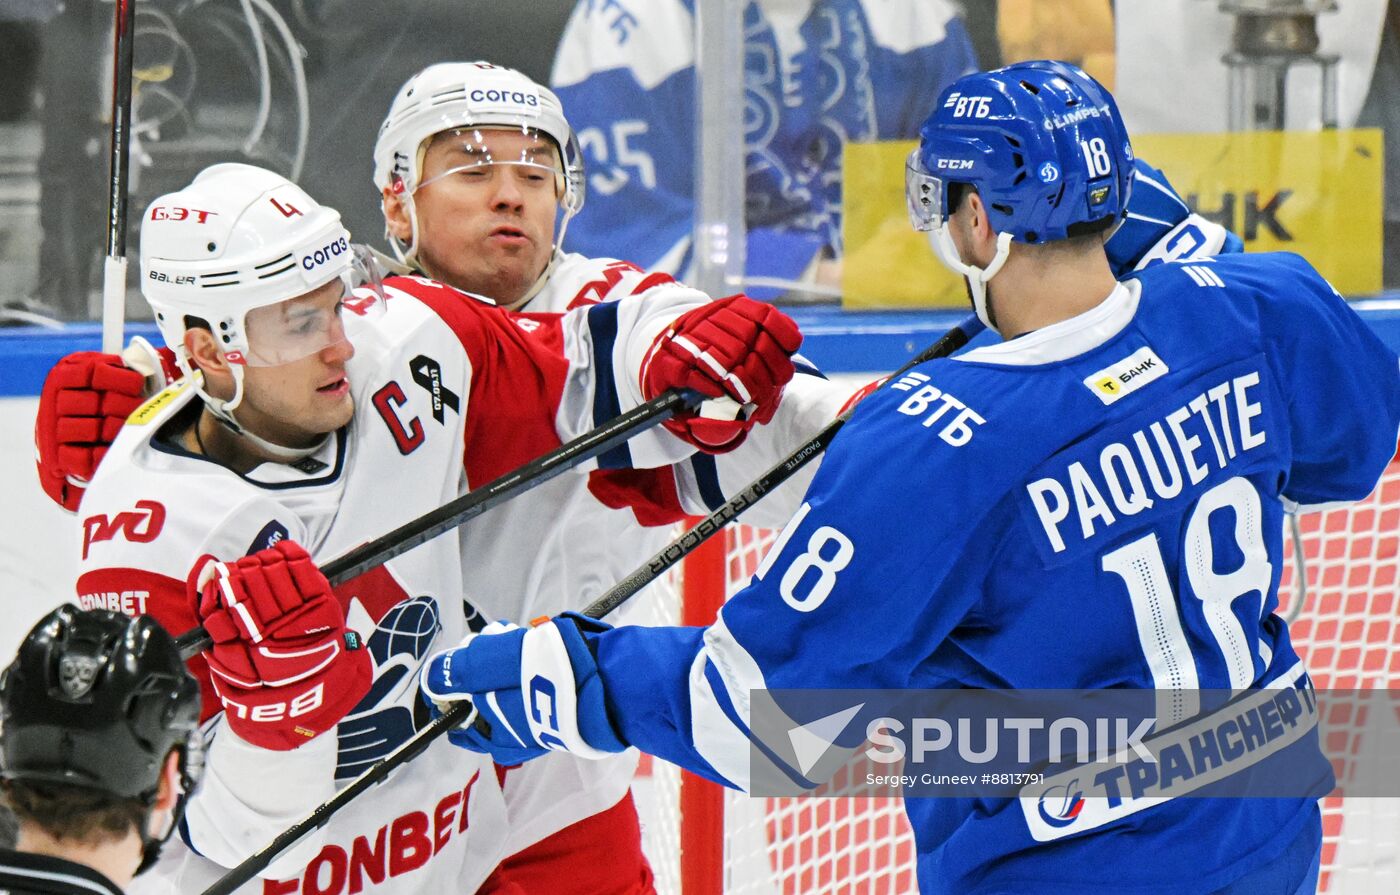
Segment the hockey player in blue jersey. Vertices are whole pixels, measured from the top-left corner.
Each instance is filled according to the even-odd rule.
[[[793,688],[1150,689],[1179,696],[1182,721],[1212,721],[1188,705],[1204,690],[1237,690],[1245,701],[1309,685],[1277,606],[1284,507],[1361,499],[1371,491],[1395,451],[1400,405],[1398,360],[1305,260],[1290,254],[1236,255],[1151,264],[1119,283],[1105,251],[1104,235],[1122,220],[1133,181],[1132,150],[1110,94],[1073,66],[1038,61],[965,77],[944,91],[907,173],[911,218],[932,236],[944,262],[965,276],[976,313],[1005,341],[921,365],[865,400],[834,444],[799,509],[752,580],[708,629],[616,628],[570,614],[527,629],[493,629],[430,661],[423,689],[439,703],[468,696],[491,725],[453,732],[454,742],[514,762],[553,748],[599,756],[631,745],[743,790],[751,784],[751,691]],[[1266,798],[1190,798],[1191,785],[1144,800],[1124,798],[1095,779],[1057,804],[1031,798],[909,798],[922,892],[1303,893],[1316,886],[1321,837],[1316,795],[1330,788],[1330,768],[1309,725],[1285,734],[1296,795]],[[1249,751],[1228,758],[1228,778],[1247,776],[1260,758]]]

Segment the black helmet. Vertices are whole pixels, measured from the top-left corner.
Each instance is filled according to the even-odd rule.
[[[83,611],[70,604],[52,611],[26,637],[15,660],[0,677],[0,776],[28,784],[60,784],[98,790],[150,804],[155,798],[167,754],[179,747],[186,795],[194,789],[202,768],[199,687],[185,668],[173,639],[153,618],[100,610]]]

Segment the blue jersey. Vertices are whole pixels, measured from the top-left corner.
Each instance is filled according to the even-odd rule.
[[[1400,418],[1400,368],[1393,354],[1313,269],[1297,255],[1238,255],[1153,266],[1126,281],[1092,311],[1019,338],[918,366],[865,400],[836,440],[797,513],[751,583],[707,630],[621,628],[591,637],[622,738],[644,750],[742,788],[749,778],[749,692],[762,688],[1152,688],[1189,694],[1197,688],[1260,689],[1303,674],[1277,606],[1285,505],[1359,500],[1372,490],[1394,453]],[[1317,821],[1315,799],[1301,798],[1169,798],[1131,813],[1086,815],[1063,835],[1041,829],[1021,799],[924,798],[905,802],[917,844],[923,892],[1214,892],[1267,865]],[[1298,741],[1312,780],[1326,790],[1330,768],[1312,738]]]
[[[825,0],[768,9],[760,2],[747,2],[744,13],[745,156],[749,275],[796,278],[823,247],[840,254],[840,151],[847,140],[912,139],[943,87],[977,67],[970,40],[952,5],[942,0]],[[696,129],[693,0],[580,0],[562,37],[551,79],[582,146],[589,174],[587,212],[569,225],[567,248],[587,255],[626,257],[648,268],[684,274],[690,266]]]

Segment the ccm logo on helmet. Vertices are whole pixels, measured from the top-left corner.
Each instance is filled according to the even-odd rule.
[[[522,105],[533,106],[539,106],[539,99],[537,95],[524,93],[519,91],[511,91],[492,89],[478,89],[472,90],[469,94],[469,99],[474,102],[495,102],[504,103],[508,102]]]
[[[343,235],[326,246],[301,258],[301,265],[304,269],[309,271],[344,253],[348,248],[348,241]]]
[[[974,160],[947,159],[941,158],[936,161],[936,169],[957,170],[970,170],[974,168]]]

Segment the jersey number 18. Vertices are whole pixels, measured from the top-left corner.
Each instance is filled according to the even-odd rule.
[[[1231,607],[1239,597],[1258,592],[1259,603],[1246,617],[1260,616],[1274,574],[1263,535],[1261,498],[1253,483],[1237,476],[1210,489],[1200,497],[1187,522],[1181,557],[1190,591],[1201,603],[1200,609],[1228,670],[1228,687],[1236,690],[1248,688],[1254,679],[1254,647]],[[1102,557],[1102,569],[1120,577],[1128,591],[1139,640],[1157,690],[1200,690],[1201,678],[1177,609],[1177,600],[1155,532],[1115,549]],[[1213,513],[1227,509],[1234,511],[1233,537],[1243,558],[1237,569],[1227,573],[1217,572],[1209,519]]]

